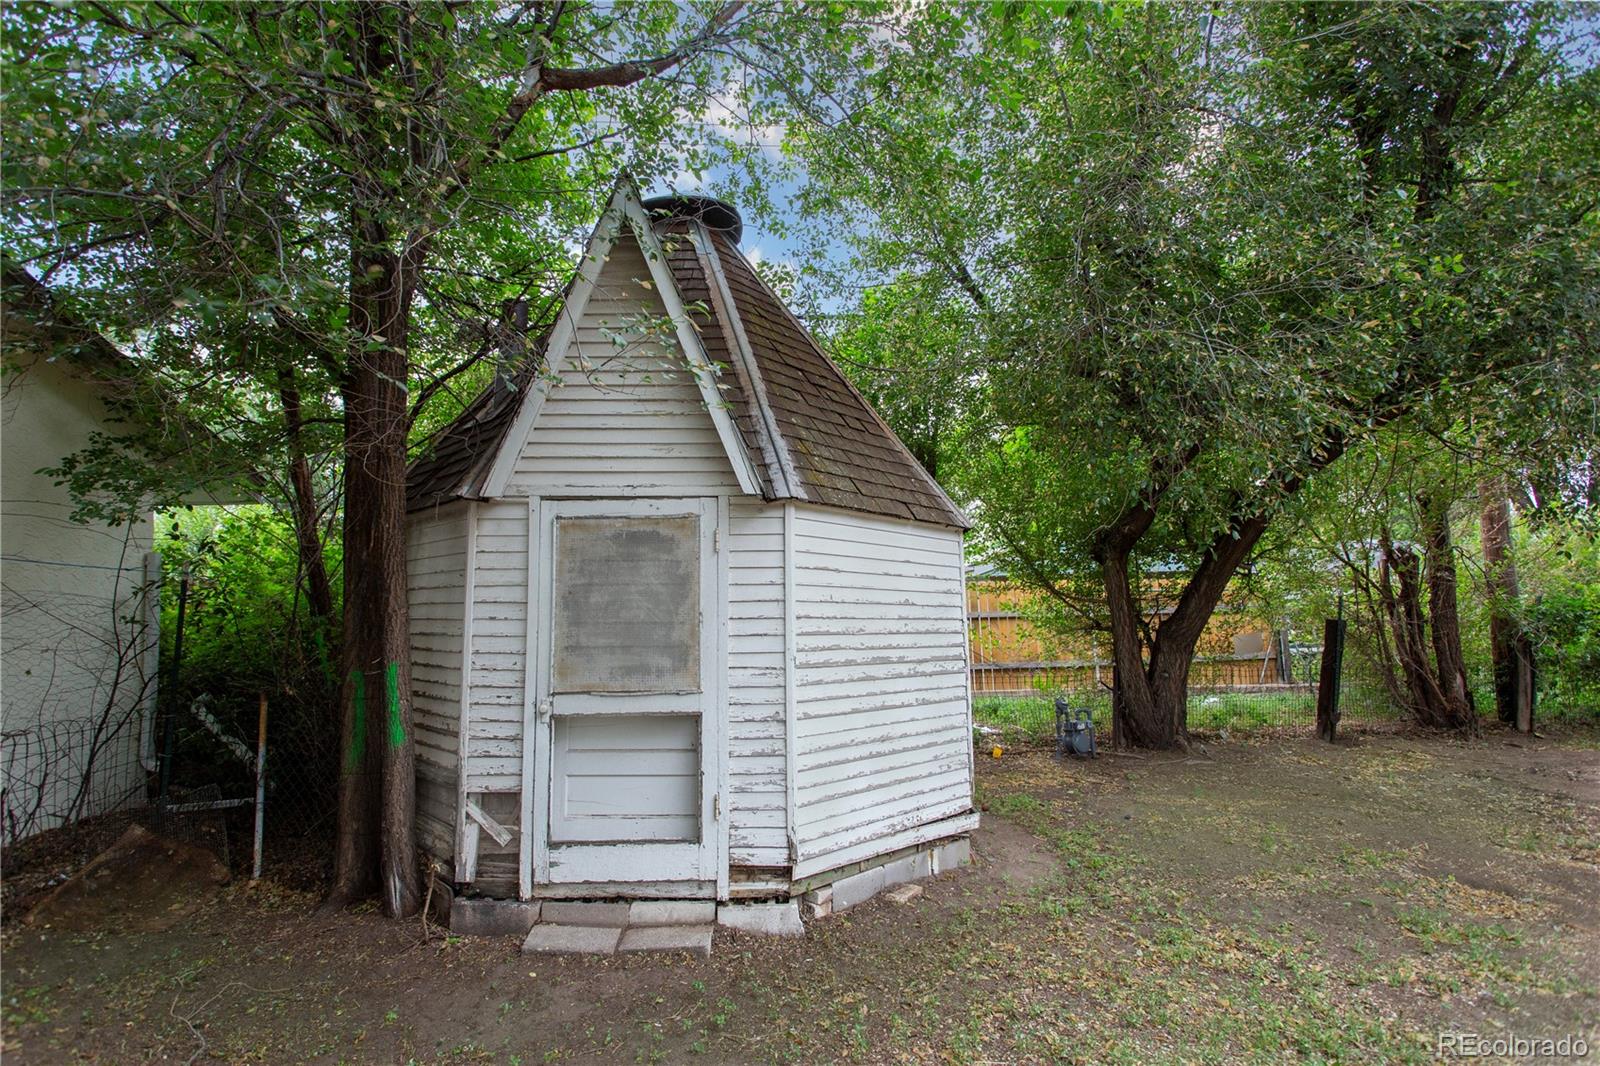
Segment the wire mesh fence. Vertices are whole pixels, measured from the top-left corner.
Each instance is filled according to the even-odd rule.
[[[150,718],[142,714],[40,722],[4,731],[0,759],[0,865],[7,906],[59,883],[137,823],[170,839],[206,847],[238,876],[251,875],[255,848],[259,708],[197,701]],[[269,702],[263,780],[262,875],[299,889],[322,885],[330,868],[337,768],[326,715],[308,716],[292,704],[274,721]],[[163,787],[161,765],[170,752],[170,773]]]
[[[145,715],[129,714],[39,721],[5,730],[0,742],[0,878],[7,918],[28,910],[23,904],[48,892],[79,870],[136,824],[161,832],[167,838],[205,847],[227,862],[229,843],[222,813],[213,807],[220,794],[215,788],[183,791],[183,806],[161,818],[151,804],[156,764]]]
[[[0,738],[0,831],[7,847],[42,832],[79,823],[85,819],[142,805],[146,790],[146,769],[143,763],[137,718],[114,724],[94,717],[36,723],[22,728],[6,729]]]
[[[337,768],[333,708],[272,696],[266,698],[264,771],[260,785],[263,809],[262,872],[266,878],[300,887],[311,887],[324,881],[330,865]],[[257,754],[261,739],[261,699],[238,696],[210,700],[203,696],[172,712],[171,779],[163,805],[159,775],[151,782],[150,803],[157,813],[211,796],[224,811],[230,866],[238,873],[248,872],[254,847]],[[155,723],[158,750],[165,751],[165,717]]]

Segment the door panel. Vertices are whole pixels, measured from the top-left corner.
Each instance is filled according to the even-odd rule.
[[[698,717],[675,715],[606,715],[565,715],[554,722],[554,760],[556,775],[551,813],[551,842],[695,841],[699,839],[700,762]]]
[[[721,729],[719,660],[720,578],[714,536],[721,508],[713,498],[684,500],[549,500],[539,503],[540,624],[535,668],[536,724],[530,735],[535,780],[532,848],[536,882],[547,883],[720,881],[716,861],[720,840],[716,821]]]

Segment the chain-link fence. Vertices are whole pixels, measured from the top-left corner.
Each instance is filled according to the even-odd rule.
[[[262,871],[265,878],[297,887],[311,888],[323,883],[330,869],[337,776],[335,706],[274,693],[266,696],[264,773],[260,785],[263,807]],[[172,771],[167,804],[182,805],[203,794],[234,803],[224,814],[231,864],[237,873],[248,872],[254,847],[254,803],[257,792],[256,762],[262,723],[261,696],[226,695],[212,699],[202,695],[173,713]],[[158,750],[165,750],[165,719],[156,724]],[[152,803],[160,808],[160,778],[153,782]]]
[[[0,763],[0,877],[4,877],[6,908],[51,888],[80,868],[134,824],[211,851],[238,876],[250,876],[256,847],[256,813],[260,707],[234,707],[201,699],[151,719],[133,713],[110,722],[100,718],[45,722],[4,732]],[[330,863],[337,768],[324,724],[310,721],[290,703],[276,721],[268,700],[260,850],[263,877],[295,887],[313,888],[325,882]],[[163,783],[162,764],[170,752],[170,772]]]

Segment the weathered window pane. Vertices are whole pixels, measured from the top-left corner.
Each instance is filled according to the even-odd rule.
[[[664,518],[569,517],[557,519],[554,579],[554,692],[664,692],[700,690],[700,558],[698,520],[694,515]]]

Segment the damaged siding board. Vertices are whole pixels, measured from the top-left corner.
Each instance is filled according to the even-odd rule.
[[[466,615],[467,505],[456,504],[411,515],[407,544],[411,677],[417,769],[417,816],[419,845],[429,857],[450,865],[455,851],[460,708],[462,699],[461,670]]]
[[[970,811],[972,790],[960,533],[954,530],[796,505],[794,538],[795,808],[797,859],[809,866],[826,855],[852,853],[866,842],[883,839]]]
[[[528,440],[508,482],[508,496],[699,496],[740,493],[739,483],[697,382],[669,329],[663,327],[667,310],[651,281],[649,267],[631,234],[623,233],[604,266],[562,362],[559,384],[539,383],[532,387],[549,389]],[[641,324],[648,324],[648,338],[641,339]]]
[[[730,862],[735,866],[775,866],[788,865],[784,701],[784,560],[783,505],[736,497],[730,503],[728,545],[729,599],[729,648],[728,653]]]
[[[477,503],[469,706],[467,712],[469,724],[464,785],[466,792],[520,793],[522,786],[522,747],[529,597],[528,588],[528,507],[525,500],[505,500]]]
[[[456,820],[455,812],[456,790],[453,782],[442,780],[435,774],[419,767],[416,798],[416,816],[418,845],[424,854],[437,862],[448,875],[452,870],[452,858],[455,850]]]

